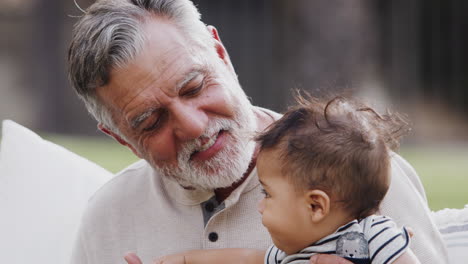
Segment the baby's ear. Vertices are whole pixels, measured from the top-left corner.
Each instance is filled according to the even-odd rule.
[[[324,191],[318,190],[310,190],[305,192],[307,204],[309,205],[309,210],[310,218],[313,223],[317,223],[321,221],[329,214],[330,208],[330,198]]]

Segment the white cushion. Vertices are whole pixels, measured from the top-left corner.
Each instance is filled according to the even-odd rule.
[[[468,263],[468,204],[462,209],[444,209],[433,213],[432,217],[437,225],[446,244],[451,264],[464,264]]]
[[[0,258],[3,263],[53,263],[61,264],[69,262],[72,248],[82,213],[90,196],[101,186],[112,177],[111,173],[95,164],[61,147],[43,139],[33,132],[7,119],[3,124],[2,142],[0,152]]]

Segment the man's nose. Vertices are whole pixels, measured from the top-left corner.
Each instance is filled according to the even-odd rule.
[[[205,112],[189,105],[184,105],[183,103],[179,103],[177,106],[173,107],[172,112],[172,118],[174,133],[177,138],[184,141],[199,138],[205,131],[207,127],[208,121],[208,117]]]

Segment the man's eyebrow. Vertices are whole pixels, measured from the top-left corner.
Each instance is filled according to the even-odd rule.
[[[141,125],[141,123],[142,123],[156,111],[157,111],[157,108],[153,108],[155,107],[149,109],[144,112],[137,115],[130,120],[130,124],[133,130],[134,129],[135,129]]]
[[[266,185],[268,188],[268,185],[262,181],[260,180],[259,179],[260,184],[265,187]]]
[[[177,83],[175,89],[177,92],[184,87],[200,74],[205,74],[207,70],[201,67],[196,67],[198,68],[193,68],[190,70],[185,74],[184,73],[184,78]]]

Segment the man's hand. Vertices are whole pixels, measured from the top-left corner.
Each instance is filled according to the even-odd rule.
[[[353,263],[345,259],[334,255],[322,254],[318,254],[313,256],[312,256],[310,260],[310,264],[351,264]]]
[[[173,255],[169,255],[161,257],[157,259],[152,263],[154,264],[186,264],[185,257],[184,255],[175,254]]]
[[[183,255],[176,254],[172,255],[169,255],[161,257],[153,261],[153,264],[185,264],[185,256]],[[138,256],[134,253],[130,252],[125,255],[124,258],[128,264],[142,264],[142,262]]]
[[[124,257],[124,258],[128,264],[142,264],[142,262],[138,256],[134,253],[132,252],[127,253]]]

